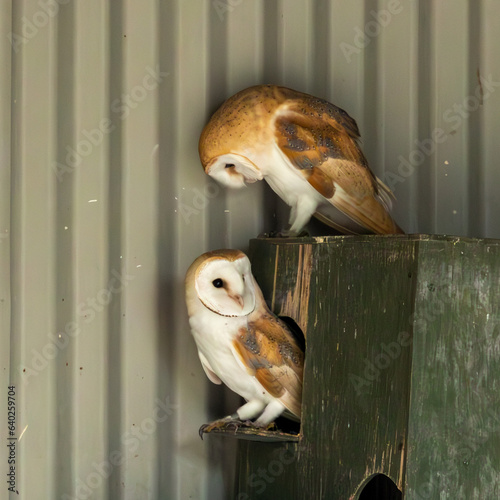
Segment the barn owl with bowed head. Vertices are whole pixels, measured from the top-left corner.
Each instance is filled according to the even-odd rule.
[[[208,252],[197,258],[188,269],[185,280],[186,300],[191,331],[197,346],[200,361],[209,380],[216,384],[223,383],[247,401],[233,415],[217,421],[221,423],[233,421],[245,421],[258,417],[252,425],[264,428],[282,414],[294,420],[299,420],[301,415],[302,376],[304,355],[288,326],[268,309],[261,291],[252,274],[249,258],[242,251],[225,249]]]
[[[235,188],[264,179],[277,194],[291,207],[289,235],[297,235],[313,216],[342,233],[352,234],[375,233],[379,234],[404,233],[390,216],[393,195],[389,188],[373,174],[362,151],[358,145],[359,133],[356,122],[345,111],[322,99],[286,88],[272,85],[259,85],[241,91],[230,98],[216,111],[202,132],[199,143],[199,154],[205,172],[224,185]]]

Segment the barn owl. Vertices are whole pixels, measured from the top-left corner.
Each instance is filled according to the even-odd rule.
[[[202,131],[199,143],[200,159],[206,173],[224,185],[235,188],[264,179],[277,194],[291,207],[289,235],[297,235],[313,215],[323,222],[341,232],[349,234],[375,233],[379,234],[404,233],[390,216],[393,195],[389,188],[371,172],[365,157],[358,145],[359,133],[356,122],[345,111],[322,99],[286,88],[272,85],[259,85],[241,91],[223,103]]]
[[[264,428],[282,414],[293,420],[299,420],[301,415],[302,378],[304,355],[288,326],[268,309],[260,289],[251,271],[251,263],[242,251],[225,249],[208,252],[197,258],[188,269],[185,280],[186,300],[191,331],[197,346],[200,361],[209,380],[217,385],[223,383],[247,401],[235,413],[216,422],[245,421],[258,417],[252,425]]]

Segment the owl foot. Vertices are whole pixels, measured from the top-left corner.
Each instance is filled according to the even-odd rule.
[[[276,426],[274,422],[267,424],[260,424],[256,421],[247,420],[245,421],[234,421],[227,424],[227,428],[235,431],[240,428],[249,428],[259,430],[264,430],[268,431],[275,430]]]
[[[303,230],[299,233],[297,233],[288,229],[283,229],[280,231],[272,231],[268,233],[262,233],[258,235],[258,238],[297,238],[308,237],[311,235],[305,230]]]
[[[249,421],[244,423],[249,424],[249,427],[251,427],[255,429],[267,431],[272,431],[277,430],[277,427],[274,421],[267,424],[260,424],[256,422]]]

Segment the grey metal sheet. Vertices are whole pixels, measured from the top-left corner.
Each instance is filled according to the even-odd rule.
[[[223,498],[232,487],[226,471],[234,467],[232,451],[213,439],[211,447],[197,438],[199,424],[234,409],[238,398],[210,384],[203,373],[189,332],[183,297],[183,273],[194,258],[205,250],[228,246],[246,248],[250,238],[286,223],[289,211],[262,182],[239,192],[227,192],[202,173],[196,147],[203,124],[226,97],[256,83],[277,83],[325,97],[348,111],[357,121],[362,134],[362,146],[374,171],[393,188],[398,199],[393,213],[407,231],[500,238],[499,151],[500,82],[500,3],[496,0],[364,1],[216,0],[84,0],[2,0],[0,6],[0,140],[0,354],[2,391],[11,383],[17,385],[17,436],[17,487],[21,498],[83,498],[89,488],[95,498]],[[7,404],[3,396],[0,405],[0,435],[5,444]],[[0,460],[5,468],[8,453],[2,444]],[[0,488],[0,499],[9,497],[7,488]]]

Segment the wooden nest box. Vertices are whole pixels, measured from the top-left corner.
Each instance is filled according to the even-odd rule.
[[[293,318],[307,337],[300,436],[260,436],[260,441],[240,440],[238,450],[237,498],[314,499],[500,499],[500,241],[440,236],[402,235],[394,236],[346,236],[292,239],[254,239],[250,243],[251,268],[273,312]]]

